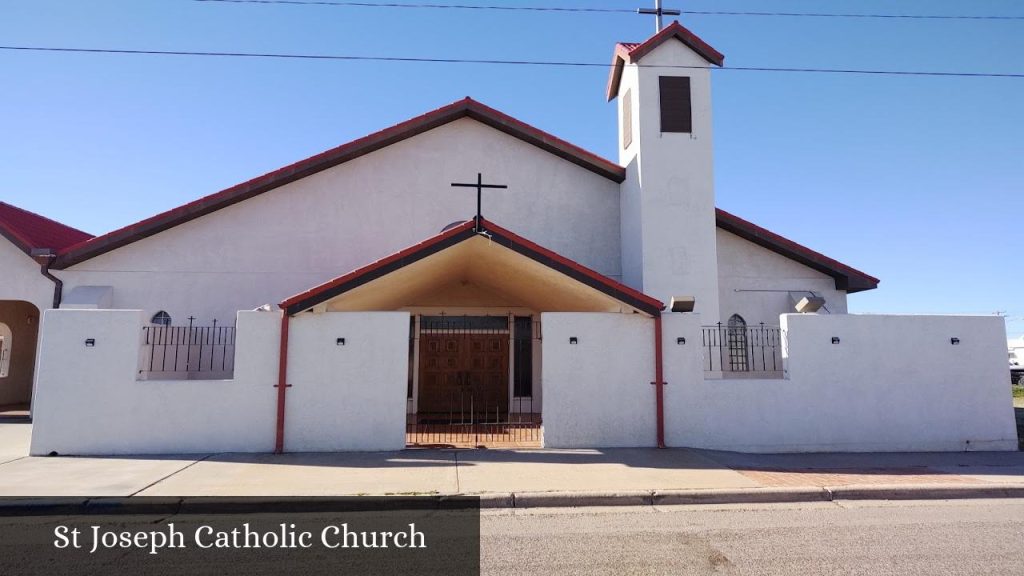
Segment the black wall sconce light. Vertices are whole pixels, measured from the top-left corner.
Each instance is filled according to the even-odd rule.
[[[578,344],[578,338],[573,336],[569,338],[569,342],[571,345],[575,345]]]
[[[960,343],[960,339],[956,337],[952,337],[950,340],[951,345],[959,345]]]
[[[95,345],[95,339],[91,338],[84,340],[84,345],[87,347],[94,347]]]
[[[346,344],[346,339],[344,338],[337,338],[336,341],[336,345],[339,346],[345,346]]]
[[[686,340],[685,337],[678,337],[676,341],[677,345],[684,345],[686,344]]]
[[[831,339],[831,343],[835,345],[840,343],[840,338],[838,337],[832,337]]]

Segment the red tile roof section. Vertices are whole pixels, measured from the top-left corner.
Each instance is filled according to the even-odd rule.
[[[716,209],[717,226],[786,257],[831,276],[835,279],[837,288],[852,293],[876,288],[881,280],[867,274],[741,218],[721,209]]]
[[[0,202],[0,234],[7,238],[26,254],[31,254],[32,249],[51,249],[58,251],[79,242],[92,238],[92,235],[4,202]]]
[[[710,63],[721,67],[724,63],[724,55],[719,52],[689,30],[676,21],[643,43],[618,43],[614,52],[612,66],[607,89],[607,99],[611,102],[617,95],[624,64],[637,62],[650,52],[671,38],[682,42]]]
[[[279,306],[285,310],[300,304],[307,309],[336,296],[317,298],[325,293],[370,274],[386,266],[397,264],[420,253],[430,250],[436,245],[465,233],[474,228],[474,221],[470,220],[458,226],[454,227],[420,243],[329,281],[311,289],[282,301]],[[616,293],[640,304],[646,308],[648,312],[655,312],[664,309],[665,305],[660,301],[599,273],[557,253],[541,246],[487,220],[482,218],[481,227],[493,237],[500,237],[517,247],[525,249],[570,269],[609,289],[612,293]],[[466,240],[475,236],[466,236]],[[418,259],[413,257],[410,263]]]
[[[109,233],[75,245],[62,250],[54,267],[59,269],[68,267],[112,250],[308,176],[465,117],[471,118],[542,149],[593,172],[617,182],[625,180],[625,168],[559,138],[469,98],[466,98],[420,116],[224,190]]]

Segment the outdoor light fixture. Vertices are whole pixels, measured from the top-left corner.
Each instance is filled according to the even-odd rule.
[[[95,345],[95,339],[91,338],[87,339],[86,339],[84,343],[86,347],[94,347]]]
[[[570,337],[569,339],[569,343],[572,345],[574,345],[578,344],[578,338],[576,337]]]
[[[823,307],[825,303],[825,299],[821,297],[812,295],[804,297],[795,304],[795,310],[800,313],[812,313],[816,312]]]
[[[339,346],[345,346],[346,344],[346,339],[344,338],[337,338],[336,341],[336,345]]]
[[[675,296],[671,298],[670,309],[673,312],[691,312],[694,310],[695,302],[695,297],[691,296]]]
[[[952,337],[950,340],[951,345],[959,345],[960,343],[960,339],[956,337]]]
[[[676,341],[677,343],[677,345],[684,345],[686,344],[686,340],[685,337],[678,337]]]
[[[831,339],[831,343],[834,344],[839,344],[840,342],[840,338],[838,337],[832,337]]]

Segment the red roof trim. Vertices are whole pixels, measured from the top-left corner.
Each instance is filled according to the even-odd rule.
[[[616,45],[612,63],[612,69],[607,88],[607,95],[608,101],[613,100],[617,95],[623,69],[625,63],[635,63],[669,39],[674,38],[682,42],[710,63],[720,67],[724,65],[724,56],[692,32],[676,21],[666,27],[643,43],[620,43]]]
[[[853,293],[877,288],[880,280],[831,258],[723,210],[716,208],[716,219],[718,227],[775,252],[790,259],[833,277],[836,281],[836,288]]]
[[[288,298],[279,304],[280,308],[287,310],[296,306],[310,301],[324,294],[391,265],[398,264],[400,268],[412,263],[436,251],[432,249],[458,237],[474,229],[474,221],[468,221],[419,243],[386,257],[359,268],[306,291]],[[302,309],[308,309],[317,304],[311,304]],[[289,310],[290,315],[296,313]]]
[[[51,249],[56,251],[86,239],[93,237],[89,234],[40,215],[0,201],[0,235],[6,238],[22,251],[30,255],[33,249]]]
[[[307,310],[345,292],[477,235],[471,220],[413,246],[282,301],[279,306],[291,315]],[[480,225],[490,235],[491,239],[532,259],[577,279],[637,309],[656,315],[665,307],[663,303],[655,299],[528,240],[483,218]]]
[[[181,224],[321,171],[354,159],[464,117],[469,117],[542,149],[615,182],[622,182],[625,178],[625,168],[570,143],[471,99],[466,98],[425,114],[237,185],[101,236],[62,249],[54,267],[59,269],[68,267]]]
[[[665,309],[665,304],[658,300],[637,290],[610,278],[529,240],[491,222],[484,219],[484,227],[488,232],[506,237],[514,243],[537,253],[596,281],[601,283],[617,292],[624,294],[657,310]]]

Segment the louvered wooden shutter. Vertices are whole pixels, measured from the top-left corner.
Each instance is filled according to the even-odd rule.
[[[622,99],[623,113],[623,121],[622,125],[623,135],[623,148],[628,149],[632,141],[632,134],[633,130],[632,125],[632,114],[631,91],[628,89]]]
[[[661,127],[661,132],[677,132],[688,133],[692,132],[692,119],[690,91],[690,77],[662,76],[660,81]]]

